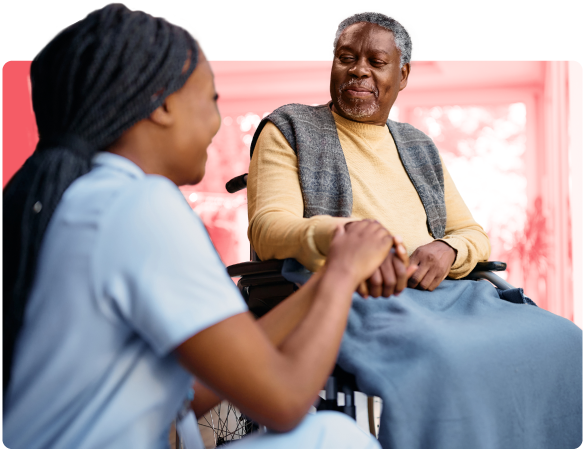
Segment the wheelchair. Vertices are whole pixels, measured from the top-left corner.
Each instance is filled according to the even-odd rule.
[[[250,244],[250,261],[236,264],[226,267],[230,277],[239,277],[237,285],[251,312],[257,319],[265,314],[293,293],[299,288],[296,284],[288,281],[282,274],[284,260],[273,260],[261,261]],[[354,376],[344,371],[337,365],[324,388],[325,396],[316,407],[317,410],[333,410],[343,412],[356,420],[355,392],[358,391]],[[500,289],[511,289],[515,288],[493,272],[506,270],[506,263],[497,261],[478,262],[474,270],[464,279],[475,280],[485,279]],[[227,181],[226,190],[230,193],[235,193],[247,187],[247,174],[243,174]],[[368,397],[368,404],[369,428],[372,435],[377,436],[374,418],[374,397]],[[342,394],[345,401],[341,406],[338,401],[338,394]],[[239,419],[244,421],[246,427],[250,427],[246,419]]]

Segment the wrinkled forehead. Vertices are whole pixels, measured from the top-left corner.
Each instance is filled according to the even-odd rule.
[[[345,47],[352,48],[368,47],[379,51],[383,51],[389,54],[392,54],[397,51],[393,32],[379,25],[366,22],[358,22],[347,27],[340,36],[335,50]]]

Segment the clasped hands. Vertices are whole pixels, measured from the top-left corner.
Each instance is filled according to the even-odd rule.
[[[398,295],[407,287],[424,290],[433,291],[447,276],[456,256],[455,250],[443,241],[433,241],[416,249],[409,258],[400,236],[394,236],[392,248],[377,270],[366,280],[359,285],[357,291],[363,298]],[[344,230],[350,230],[362,221],[345,223]]]

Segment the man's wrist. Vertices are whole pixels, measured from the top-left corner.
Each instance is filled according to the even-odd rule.
[[[315,247],[320,254],[324,256],[328,256],[330,244],[334,236],[337,225],[341,223],[344,224],[356,220],[354,219],[325,216],[320,216],[318,221],[316,221],[313,236]]]
[[[456,249],[444,240],[439,239],[434,242],[439,242],[443,244],[447,247],[452,250],[453,256],[452,262],[451,262],[450,266],[453,266],[457,258],[457,253],[458,255],[457,249]]]

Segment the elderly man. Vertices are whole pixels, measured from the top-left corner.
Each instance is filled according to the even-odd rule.
[[[320,106],[285,105],[262,120],[250,145],[253,153],[248,182],[250,240],[261,259],[295,258],[313,272],[325,263],[334,231],[342,226],[353,228],[359,220],[374,219],[402,239],[359,293],[386,299],[366,301],[355,295],[338,359],[339,366],[355,375],[360,391],[384,399],[379,436],[381,446],[393,448],[564,448],[580,446],[582,439],[582,331],[570,322],[530,304],[521,289],[497,290],[488,282],[445,280],[467,276],[477,262],[488,258],[491,246],[482,228],[473,220],[430,138],[412,126],[387,120],[399,92],[406,87],[410,70],[411,43],[407,32],[398,22],[381,14],[367,13],[354,15],[340,24],[335,41],[329,104]],[[311,275],[282,271],[285,278],[298,283]],[[414,266],[407,267],[406,252]]]
[[[458,278],[466,276],[478,261],[487,260],[490,250],[488,236],[474,220],[456,188],[431,139],[412,126],[388,120],[389,112],[400,91],[406,87],[410,70],[411,41],[407,32],[397,21],[378,13],[364,13],[350,17],[340,24],[336,35],[330,85],[331,103],[321,106],[287,105],[275,111],[262,121],[251,144],[253,153],[248,181],[249,215],[249,239],[261,260],[295,258],[313,272],[324,264],[336,225],[362,219],[376,219],[395,236],[401,236],[412,263],[419,266],[408,281],[408,287],[433,291],[447,276]],[[394,285],[388,259],[370,280],[370,295],[388,296],[404,287]]]

